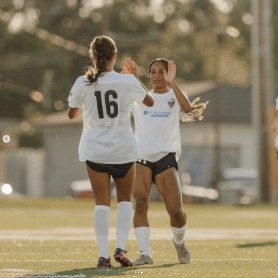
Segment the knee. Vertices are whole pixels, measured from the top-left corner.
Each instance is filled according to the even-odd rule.
[[[175,219],[175,221],[182,222],[186,222],[186,215],[183,209],[181,208],[175,208],[171,210],[170,213],[171,218]]]
[[[138,214],[146,214],[148,210],[149,204],[149,199],[145,197],[140,197],[142,198],[135,198],[135,213]]]

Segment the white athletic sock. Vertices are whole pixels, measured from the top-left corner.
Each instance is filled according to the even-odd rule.
[[[173,232],[174,238],[174,242],[177,244],[181,244],[183,243],[186,230],[186,225],[180,228],[175,227],[171,227]]]
[[[118,203],[117,207],[116,226],[116,248],[119,248],[125,250],[126,241],[127,241],[132,221],[133,216],[132,203],[127,201],[123,201],[123,202]]]
[[[151,251],[150,250],[150,228],[148,227],[138,227],[136,228],[135,229],[135,235],[137,243],[139,249],[141,254],[150,256]]]
[[[94,226],[96,238],[97,243],[99,252],[99,257],[109,258],[109,244],[108,239],[109,225],[110,207],[102,205],[96,205],[95,209],[94,210]]]

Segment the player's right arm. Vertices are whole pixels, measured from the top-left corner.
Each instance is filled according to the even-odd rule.
[[[81,97],[82,87],[86,86],[85,85],[84,81],[86,77],[82,76],[78,78],[77,79],[71,89],[68,99],[68,104],[69,106],[68,111],[68,115],[69,119],[73,119],[77,117],[81,114],[81,110],[82,102]]]
[[[77,117],[81,114],[81,108],[73,108],[69,107],[68,111],[68,115],[69,119],[73,119]]]

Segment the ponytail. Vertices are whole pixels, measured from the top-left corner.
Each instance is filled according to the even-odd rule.
[[[90,45],[90,49],[89,52],[92,62],[92,66],[89,66],[85,73],[88,79],[89,85],[90,85],[96,82],[99,76],[101,76],[105,73],[107,63],[111,60],[113,55],[117,50],[115,43],[112,38],[105,36],[100,36],[94,38]]]

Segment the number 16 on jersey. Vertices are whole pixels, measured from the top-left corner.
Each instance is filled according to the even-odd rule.
[[[104,93],[104,98],[106,113],[108,117],[113,118],[117,117],[118,115],[118,103],[114,100],[118,97],[116,92],[113,90],[109,90]],[[103,104],[101,96],[101,91],[95,91],[95,96],[96,96],[98,112],[99,118],[104,118],[104,113]]]

